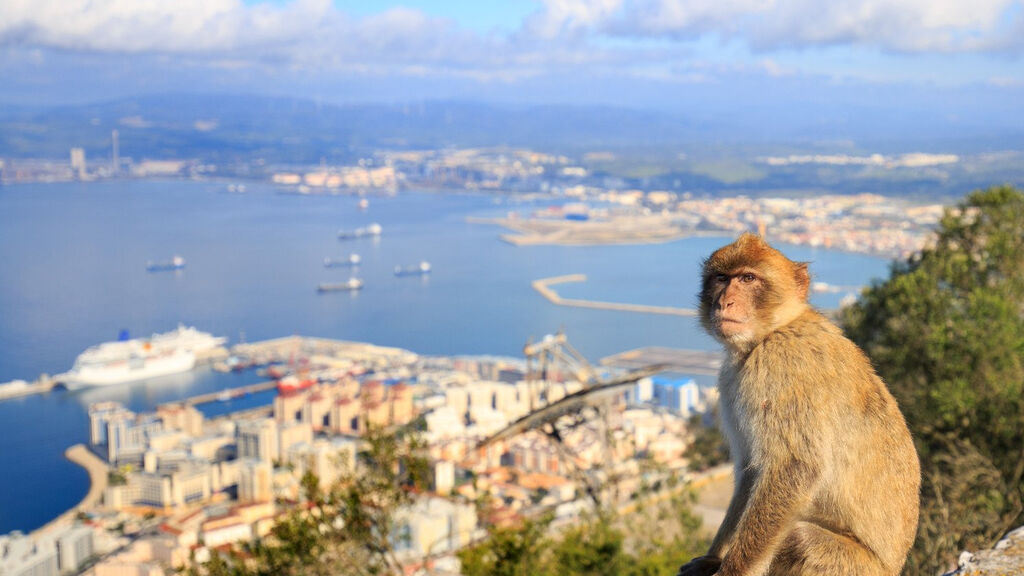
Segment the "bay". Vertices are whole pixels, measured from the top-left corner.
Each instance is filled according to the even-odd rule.
[[[560,246],[515,247],[499,240],[499,227],[466,222],[468,216],[486,217],[543,207],[547,202],[520,204],[484,195],[403,192],[395,197],[370,197],[368,210],[360,210],[354,197],[284,195],[269,185],[249,184],[245,194],[230,194],[222,182],[126,181],[20,185],[0,190],[0,382],[66,371],[85,347],[115,338],[122,328],[137,336],[170,330],[180,322],[227,338],[233,343],[300,334],[400,347],[424,355],[520,355],[525,342],[564,328],[574,346],[592,360],[641,346],[716,349],[692,318],[553,306],[530,287],[534,279],[573,273],[587,274],[587,282],[557,286],[564,297],[680,307],[695,306],[700,261],[727,238],[693,238],[660,245],[578,247]],[[259,380],[254,373],[222,374],[201,368],[192,374],[147,383],[73,392],[55,390],[45,395],[0,402],[0,532],[35,529],[78,502],[88,489],[86,472],[62,458],[64,448],[88,439],[87,404],[113,398],[136,410],[148,410],[163,402]],[[810,261],[815,279],[838,285],[859,285],[886,274],[888,262],[880,258],[791,246],[779,246],[793,259]],[[317,283],[346,280],[351,272],[365,281],[360,292],[317,294]],[[375,222],[384,228],[381,238],[339,241],[336,234]],[[146,261],[168,259],[178,253],[188,261],[180,272],[147,273]],[[323,258],[358,253],[363,261],[356,270],[324,268]],[[414,264],[429,260],[434,271],[427,277],[394,277],[394,266]],[[815,306],[835,307],[841,295],[815,295]]]

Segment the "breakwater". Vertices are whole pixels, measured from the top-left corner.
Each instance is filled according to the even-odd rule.
[[[696,310],[684,308],[598,301],[562,298],[551,286],[564,283],[577,282],[584,282],[588,277],[584,274],[572,274],[536,280],[532,284],[533,288],[551,302],[557,305],[608,310],[693,317],[697,314]]]
[[[79,511],[90,509],[100,502],[108,483],[108,466],[103,460],[93,453],[83,444],[77,444],[65,450],[65,458],[84,468],[88,472],[90,480],[89,490],[83,499],[76,505],[45,525],[36,530],[32,534],[41,534],[68,524],[72,523]]]

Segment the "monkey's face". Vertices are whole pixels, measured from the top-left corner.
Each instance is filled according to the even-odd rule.
[[[756,334],[758,305],[764,296],[766,285],[758,270],[742,268],[736,271],[715,273],[710,279],[711,305],[709,313],[715,335],[725,341],[739,343],[752,340]]]
[[[787,323],[804,310],[809,279],[805,265],[792,262],[757,236],[744,234],[735,242],[716,251],[704,264],[702,291],[700,297],[700,315],[703,326],[715,338],[732,348],[746,348],[783,324]]]

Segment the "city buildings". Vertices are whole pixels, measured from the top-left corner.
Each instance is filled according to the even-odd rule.
[[[153,413],[136,414],[115,402],[94,403],[89,410],[90,448],[110,464],[110,483],[89,525],[70,526],[58,536],[30,539],[14,533],[0,541],[0,575],[59,574],[97,554],[93,575],[168,575],[176,568],[208,558],[212,549],[227,550],[267,535],[282,514],[303,509],[304,479],[315,475],[322,490],[363,474],[363,435],[372,429],[397,430],[413,425],[420,431],[430,468],[429,489],[396,511],[392,546],[408,569],[454,561],[453,553],[483,533],[476,503],[485,503],[492,522],[551,509],[560,522],[571,522],[603,488],[595,489],[591,479],[614,473],[617,487],[626,497],[640,487],[640,460],[656,461],[664,474],[686,472],[687,416],[702,409],[707,398],[692,380],[684,378],[645,378],[608,399],[599,419],[585,419],[562,431],[558,444],[540,430],[529,430],[478,451],[478,443],[534,411],[582,390],[570,369],[552,367],[545,382],[529,381],[522,360],[499,357],[423,357],[401,350],[313,339],[292,338],[238,348],[253,357],[302,358],[278,375],[303,384],[280,390],[269,407],[248,413],[208,419],[189,402],[162,405]],[[111,532],[126,534],[109,543]]]

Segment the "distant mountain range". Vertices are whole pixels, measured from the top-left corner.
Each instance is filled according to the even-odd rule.
[[[912,131],[893,126],[888,131],[843,121],[853,127],[841,130],[836,122],[800,120],[799,110],[787,115],[770,115],[754,110],[737,110],[734,116],[702,121],[696,110],[691,116],[661,112],[597,106],[509,106],[464,102],[427,102],[399,105],[368,104],[340,105],[288,98],[222,95],[171,94],[65,107],[0,106],[0,157],[29,158],[67,158],[70,147],[84,147],[88,158],[110,157],[112,129],[118,130],[122,157],[138,158],[195,158],[211,162],[317,163],[322,159],[341,164],[380,149],[517,146],[552,152],[578,153],[594,150],[640,149],[685,151],[690,154],[726,149],[753,148],[762,153],[775,148],[807,150],[851,145],[847,139],[856,137],[858,145],[868,141],[882,153],[888,150],[956,151],[986,149],[1024,148],[1024,135],[1018,131],[966,130],[953,136],[937,137],[924,128]],[[926,119],[914,120],[927,127]]]
[[[71,146],[84,147],[88,156],[110,155],[111,131],[117,129],[123,157],[198,158],[215,161],[263,158],[271,162],[319,162],[322,157],[334,163],[379,149],[414,149],[456,147],[519,146],[551,150],[581,150],[603,147],[655,146],[686,143],[713,134],[714,129],[663,113],[614,108],[557,106],[513,107],[457,102],[428,102],[404,105],[331,105],[296,99],[243,96],[164,95],[78,106],[53,108],[7,107],[0,114],[0,157],[66,157]]]

